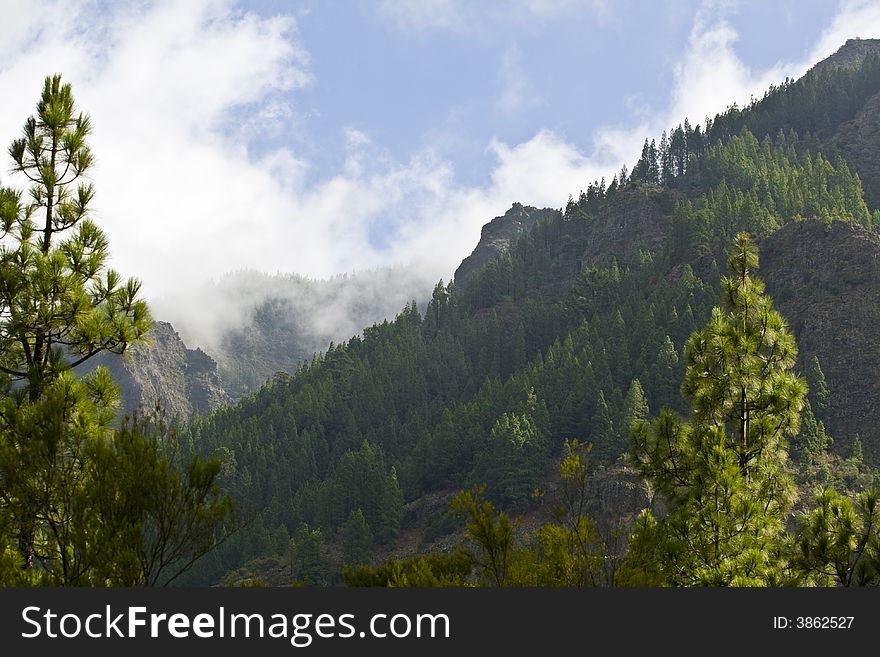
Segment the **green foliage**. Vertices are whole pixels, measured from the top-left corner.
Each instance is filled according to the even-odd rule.
[[[346,566],[343,573],[346,585],[354,587],[435,587],[466,586],[470,574],[474,566],[473,557],[469,552],[459,549],[447,554],[430,554],[400,561],[389,560],[386,564],[375,568],[367,566],[350,567]]]
[[[677,202],[673,216],[672,244],[680,258],[689,253],[719,255],[739,231],[746,231],[760,239],[772,233],[786,222],[805,217],[813,217],[856,222],[870,228],[873,221],[864,200],[860,180],[839,157],[833,164],[821,154],[815,154],[796,140],[791,144],[782,132],[773,141],[766,136],[761,143],[747,128],[742,133],[708,147],[701,159],[692,165],[688,178],[697,188],[708,190],[696,198]]]
[[[76,112],[71,89],[56,76],[46,79],[36,114],[26,121],[22,137],[9,148],[15,170],[31,182],[27,204],[18,190],[0,189],[1,240],[0,251],[0,548],[0,584],[124,586],[169,584],[235,528],[231,497],[221,494],[216,484],[221,462],[196,456],[186,461],[179,453],[175,434],[160,421],[137,417],[112,430],[118,392],[105,367],[79,379],[73,369],[101,351],[120,354],[148,331],[152,323],[145,302],[138,298],[140,285],[135,279],[124,280],[106,264],[110,247],[102,231],[87,217],[94,187],[82,181],[93,160],[86,141],[91,129],[88,117]]]
[[[340,528],[340,533],[344,557],[344,563],[350,565],[356,565],[365,563],[369,561],[371,552],[372,534],[360,508],[352,512]]]
[[[534,536],[534,545],[531,551],[521,550],[517,564],[515,581],[518,586],[571,587],[595,586],[599,583],[602,564],[602,554],[596,548],[597,544],[595,530],[590,519],[581,515],[575,522],[573,527],[550,523],[545,524],[538,529]],[[532,557],[525,560],[521,557]]]
[[[817,420],[812,411],[812,405],[808,399],[805,404],[801,419],[801,425],[799,434],[794,444],[794,453],[804,464],[807,470],[821,460],[829,451],[833,443],[832,437],[827,434],[824,424],[821,420]]]
[[[585,458],[591,448],[572,440],[565,443],[564,456],[560,465],[561,485],[560,505],[555,511],[555,520],[540,527],[529,536],[527,543],[514,544],[515,523],[504,511],[497,512],[491,502],[482,499],[483,488],[460,492],[452,503],[452,508],[467,517],[466,530],[468,538],[478,549],[478,554],[472,558],[477,570],[477,584],[492,586],[594,586],[599,584],[602,578],[604,547],[597,534],[594,523],[586,514],[588,472]]]
[[[388,544],[398,531],[402,504],[395,472],[386,468],[383,451],[365,441],[359,450],[346,452],[337,466],[333,474],[319,490],[313,507],[320,510],[323,517],[322,527],[336,528],[356,510],[361,510],[368,524],[378,540]]]
[[[479,556],[475,556],[474,562],[480,569],[480,582],[490,586],[501,587],[511,584],[509,569],[513,551],[514,525],[507,513],[501,512],[496,515],[494,506],[482,497],[483,489],[479,488],[471,491],[461,491],[452,503],[452,508],[467,518],[466,528],[469,539],[479,547]]]
[[[222,492],[216,482],[220,467],[219,459],[204,460],[197,455],[185,459],[180,452],[176,434],[159,418],[133,416],[131,420],[126,419],[111,441],[94,441],[90,443],[88,498],[84,502],[95,518],[78,520],[76,530],[84,533],[93,546],[92,571],[105,582],[115,585],[166,585],[174,581],[198,560],[238,528],[231,496]]]
[[[650,409],[641,384],[638,379],[633,379],[624,401],[623,426],[626,439],[634,423],[640,421],[648,419],[650,415]]]
[[[560,466],[560,502],[554,513],[555,521],[547,523],[537,530],[534,537],[534,565],[518,578],[537,586],[595,586],[601,583],[605,549],[592,520],[586,513],[588,501],[588,476],[587,458],[591,449],[591,445],[584,445],[573,439],[565,443]]]
[[[650,406],[675,403],[682,364],[669,335],[683,341],[699,316],[706,315],[717,292],[688,268],[671,282],[662,276],[669,262],[646,253],[637,264],[584,269],[562,301],[541,305],[529,300],[517,309],[514,322],[467,307],[468,294],[457,296],[449,285],[436,291],[423,318],[409,306],[396,320],[368,328],[363,334],[302,366],[291,378],[274,380],[237,406],[193,421],[190,441],[204,453],[221,455],[225,464],[222,479],[242,508],[258,510],[263,523],[253,523],[223,545],[211,566],[192,581],[216,581],[223,572],[257,556],[258,536],[281,523],[292,532],[303,521],[332,535],[353,509],[361,507],[378,543],[392,541],[404,499],[465,482],[485,483],[488,498],[507,512],[528,507],[564,436],[585,435],[597,446],[591,464],[609,464],[623,452],[625,398],[633,379],[653,382],[642,390]],[[511,350],[520,354],[525,343],[526,364],[505,375]],[[538,230],[531,237],[528,248],[553,249],[535,236],[551,236]],[[374,492],[360,492],[362,479]]]
[[[288,379],[275,379],[235,407],[192,422],[190,439],[205,455],[224,455],[223,481],[243,507],[255,510],[261,520],[224,545],[200,581],[218,581],[223,571],[255,557],[281,524],[292,533],[304,521],[333,537],[354,508],[361,508],[376,540],[375,550],[393,545],[404,500],[462,485],[485,484],[487,497],[501,512],[512,513],[530,506],[565,437],[586,435],[594,446],[590,468],[612,465],[624,450],[633,419],[648,413],[633,388],[636,379],[648,408],[688,411],[678,388],[689,362],[685,342],[708,321],[720,287],[717,263],[740,230],[762,239],[789,222],[812,216],[873,226],[858,178],[827,144],[808,134],[815,126],[829,127],[848,102],[828,93],[838,78],[823,75],[810,82],[787,84],[744,111],[734,108],[703,127],[686,122],[653,143],[646,141],[641,164],[606,183],[598,180],[570,199],[563,213],[547,218],[459,286],[438,284],[423,314],[412,302],[399,315],[302,364]],[[617,209],[645,198],[673,220],[671,230],[647,250],[608,253],[607,260],[582,261],[590,243],[606,238],[607,221]],[[820,430],[821,415],[811,397],[816,424],[805,417],[801,433],[815,449],[815,476],[864,481],[863,469],[827,456],[828,434]],[[858,99],[874,87],[873,63],[866,61],[858,73],[843,72],[839,79],[859,80]],[[833,108],[832,115],[810,116],[786,100],[796,97],[811,107]],[[795,116],[795,130],[780,133],[787,112]],[[727,470],[722,460],[712,466],[718,478]],[[684,435],[670,418],[669,432]],[[733,460],[752,458],[742,449]],[[728,334],[726,356],[735,349]],[[787,491],[791,486],[764,474]],[[640,190],[642,183],[661,187]]]
[[[8,150],[14,162],[13,170],[24,175],[31,183],[28,203],[23,203],[20,192],[5,188],[2,193],[3,244],[0,248],[0,307],[3,325],[0,331],[0,372],[20,385],[15,391],[35,403],[59,375],[101,351],[123,352],[128,344],[140,338],[151,327],[146,303],[138,298],[140,283],[134,279],[122,280],[117,272],[106,267],[109,244],[103,232],[88,218],[89,204],[95,192],[91,184],[81,182],[93,159],[86,140],[92,128],[88,117],[77,113],[69,84],[61,85],[60,75],[46,79],[36,114],[26,121],[22,137],[14,141]]]
[[[808,398],[815,411],[816,415],[819,419],[825,419],[829,409],[830,397],[830,392],[827,385],[824,374],[817,357],[813,356],[809,361],[805,375],[809,388]]]
[[[9,532],[2,537],[5,547],[18,551],[18,564],[27,571],[26,580],[36,584],[74,584],[86,579],[94,563],[87,527],[94,524],[90,510],[91,480],[88,468],[93,443],[108,439],[110,415],[100,403],[101,397],[90,394],[89,382],[79,380],[69,372],[63,372],[44,388],[40,397],[32,402],[8,395],[0,399],[0,405],[3,424],[0,434],[0,479],[4,493],[1,504]],[[102,387],[108,384],[106,369],[95,374]],[[6,579],[10,573],[3,573],[0,579]]]
[[[668,501],[669,515],[659,520],[655,531],[645,518],[637,535],[643,546],[652,544],[656,530],[656,553],[642,566],[645,575],[632,574],[632,581],[652,578],[651,571],[660,572],[665,583],[676,585],[767,585],[781,578],[779,559],[785,517],[796,495],[787,463],[787,437],[797,434],[806,386],[792,371],[797,353],[793,337],[763,291],[763,283],[752,275],[758,264],[757,252],[746,234],[738,235],[729,259],[730,275],[722,279],[722,305],[714,309],[708,325],[689,339],[685,351],[687,366],[682,392],[692,408],[689,424],[672,412],[663,411],[656,420],[639,424],[633,434],[631,455],[640,474]]]
[[[545,449],[539,430],[529,414],[504,414],[493,425],[486,446],[477,453],[476,464],[471,476],[475,482],[492,482],[488,489],[490,499],[507,508],[523,509],[529,504],[542,479],[542,466]]]
[[[629,183],[640,183],[687,189],[693,182],[693,173],[700,168],[710,149],[748,131],[758,139],[777,138],[782,134],[790,145],[801,141],[814,151],[821,145],[832,154],[837,150],[833,137],[840,125],[852,119],[869,98],[880,90],[880,54],[873,50],[858,65],[839,67],[833,66],[817,67],[797,81],[787,79],[780,85],[771,85],[762,98],[752,100],[746,107],[740,108],[735,104],[706,122],[704,126],[691,126],[688,120],[662,136],[659,145],[646,139],[639,161],[633,168]],[[869,191],[870,206],[876,207],[878,200],[876,188]],[[621,184],[628,182],[625,173],[621,178]]]
[[[880,582],[880,510],[877,490],[864,491],[855,496],[854,500],[837,492],[834,488],[824,488],[816,491],[813,501],[813,506],[800,517],[798,534],[794,537],[794,567],[806,583],[823,586],[877,586]]]
[[[4,472],[6,491],[13,503],[4,508],[6,518],[32,517],[35,522],[31,537],[35,562],[26,575],[16,574],[9,561],[0,570],[0,582],[45,585],[142,586],[167,585],[191,567],[194,563],[237,528],[230,495],[222,494],[215,481],[221,464],[215,459],[204,461],[196,455],[187,462],[179,453],[175,435],[161,420],[136,417],[108,436],[89,421],[88,414],[95,412],[94,405],[76,395],[80,387],[71,375],[62,375],[50,386],[40,403],[26,405],[32,416],[17,418],[16,427],[34,427],[26,440],[4,442],[0,451],[1,462],[18,464],[18,470]],[[15,544],[19,551],[14,563],[23,566],[21,532],[17,543],[6,542],[9,557]],[[76,452],[58,453],[58,444]],[[74,420],[69,416],[74,410],[80,415]]]
[[[657,519],[649,509],[643,509],[637,518],[631,534],[628,551],[617,573],[615,584],[622,587],[660,587],[666,584],[660,557],[662,548],[660,532]]]
[[[4,494],[0,503],[8,531],[2,538],[5,554],[17,548],[25,580],[40,583],[75,583],[86,577],[91,563],[75,514],[84,513],[84,498],[88,492],[84,467],[92,442],[107,437],[116,391],[106,370],[100,369],[83,381],[72,375],[71,368],[102,350],[120,351],[150,328],[146,304],[136,298],[139,285],[134,279],[122,284],[117,273],[106,268],[108,245],[104,234],[86,216],[94,189],[80,181],[93,160],[85,139],[91,130],[88,117],[76,114],[71,89],[56,77],[46,79],[36,114],[26,121],[22,138],[15,140],[9,150],[16,170],[31,182],[29,203],[24,203],[20,192],[6,187],[0,191],[3,242],[0,248],[0,484]]]
[[[562,462],[563,503],[556,513],[556,521],[544,524],[525,538],[524,542],[516,544],[511,540],[516,525],[504,511],[496,512],[492,504],[482,499],[480,488],[470,492],[461,492],[453,502],[453,508],[467,513],[469,519],[466,527],[468,537],[479,549],[479,555],[473,559],[478,568],[477,584],[492,586],[596,586],[602,567],[602,547],[591,519],[581,513],[585,500],[583,496],[586,477],[586,466],[579,453],[589,451],[589,446],[579,446],[576,440],[566,444],[566,455]]]
[[[324,534],[320,529],[313,529],[307,524],[303,523],[299,527],[294,537],[290,539],[287,555],[289,570],[289,577],[292,582],[301,582],[307,584],[327,584],[330,572],[329,560],[326,554],[326,548]]]
[[[598,395],[592,420],[593,432],[592,436],[593,444],[597,446],[597,452],[601,457],[603,461],[610,461],[621,451],[617,441],[618,435],[611,418],[611,413],[605,395],[604,390],[600,390]]]
[[[864,463],[864,455],[863,448],[860,436],[856,434],[852,447],[850,459],[856,466],[860,465]]]

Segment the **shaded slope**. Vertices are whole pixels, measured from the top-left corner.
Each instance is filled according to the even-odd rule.
[[[819,358],[831,393],[831,402],[826,420],[827,428],[836,441],[835,450],[847,455],[857,433],[862,437],[866,458],[880,466],[880,330],[880,238],[857,225],[839,222],[826,226],[817,219],[787,225],[761,243],[761,274],[773,299],[794,330],[800,350],[799,363],[802,369],[813,355]]]

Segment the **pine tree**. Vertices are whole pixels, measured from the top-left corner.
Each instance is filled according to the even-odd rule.
[[[396,468],[392,465],[385,487],[380,512],[381,520],[378,535],[379,540],[386,544],[390,544],[397,535],[400,529],[400,525],[403,508],[403,495],[399,485]]]
[[[601,463],[607,464],[618,456],[616,439],[617,435],[614,428],[609,407],[606,400],[604,390],[600,390],[598,396],[592,420],[592,432],[591,439],[594,454]]]
[[[853,500],[830,487],[816,491],[812,508],[804,513],[800,520],[800,528],[795,540],[795,553],[793,559],[795,567],[807,583],[823,586],[833,585],[846,586],[877,586],[880,582],[880,508],[877,490],[862,491]]]
[[[807,465],[813,464],[818,458],[827,453],[833,443],[833,439],[827,434],[823,422],[815,418],[810,401],[806,400],[802,414],[800,431],[795,445],[796,449]]]
[[[326,574],[326,568],[324,555],[325,543],[323,534],[320,529],[312,529],[307,523],[302,523],[294,537],[290,539],[288,550],[289,575],[292,580],[309,584],[316,584],[322,582]]]
[[[600,539],[594,522],[586,513],[589,501],[587,458],[591,450],[590,446],[574,440],[564,442],[562,458],[560,465],[560,504],[554,511],[554,522],[546,523],[534,533],[534,560],[529,565],[535,586],[594,586],[600,583],[602,571],[607,554],[606,547]]]
[[[479,453],[471,477],[478,486],[486,485],[492,500],[496,501],[505,508],[516,509],[524,508],[531,503],[533,494],[540,484],[544,452],[539,429],[530,414],[503,413],[495,422],[483,450]]]
[[[806,373],[806,378],[809,389],[808,395],[817,419],[825,420],[829,406],[830,394],[824,375],[817,357],[813,356],[809,362]]]
[[[344,563],[353,566],[367,563],[370,558],[372,539],[372,534],[362,512],[359,508],[354,510],[340,528],[340,533],[343,549]]]
[[[25,122],[23,135],[9,147],[15,170],[31,182],[27,204],[19,191],[7,188],[0,192],[2,220],[0,255],[0,395],[0,481],[5,492],[0,503],[14,528],[16,546],[23,569],[30,570],[38,558],[48,573],[61,563],[61,581],[77,580],[81,574],[68,560],[84,547],[62,549],[54,528],[73,522],[68,506],[82,491],[89,440],[107,439],[117,391],[105,367],[80,380],[71,370],[101,351],[120,353],[149,329],[151,322],[145,302],[138,298],[140,285],[134,278],[123,281],[114,270],[107,268],[108,242],[102,231],[87,217],[94,186],[82,182],[93,160],[87,141],[91,128],[88,116],[77,113],[70,86],[56,76],[46,79],[36,114]],[[5,537],[3,550],[14,549]]]
[[[473,562],[480,568],[482,583],[489,586],[502,587],[509,584],[509,569],[513,551],[514,524],[505,512],[496,513],[493,505],[482,497],[483,488],[479,487],[470,491],[461,491],[454,499],[451,506],[453,510],[467,518],[466,530],[468,538],[479,548],[480,554],[473,557]]]
[[[102,351],[123,352],[127,345],[139,339],[151,326],[146,304],[138,298],[140,283],[133,278],[123,282],[118,274],[106,266],[109,245],[104,233],[87,217],[94,187],[82,181],[94,159],[86,141],[91,129],[88,116],[76,113],[70,85],[62,85],[60,75],[46,79],[36,115],[26,120],[22,136],[8,148],[14,163],[13,169],[31,181],[29,205],[22,204],[19,192],[3,190],[3,236],[7,241],[0,252],[2,327],[0,338],[0,370],[20,385],[31,403],[42,399],[47,388],[62,374]]]
[[[62,579],[56,583],[105,584],[116,586],[145,586],[168,585],[193,566],[196,561],[238,529],[231,495],[222,492],[216,482],[221,466],[220,459],[202,459],[198,455],[183,461],[178,434],[156,413],[126,419],[110,440],[91,440],[88,445],[88,454],[83,463],[87,476],[79,493],[82,497],[79,504],[66,506],[75,513],[75,521],[52,527],[60,553],[54,562],[71,567],[80,564],[84,573],[81,581]],[[277,550],[282,551],[287,542],[286,528],[282,527],[283,541],[278,541],[277,532],[273,533]],[[67,564],[62,555],[66,550],[79,558]]]
[[[666,335],[660,345],[654,363],[654,380],[651,392],[653,396],[652,400],[655,407],[659,407],[663,405],[672,403],[678,396],[678,387],[675,382],[679,371],[680,357],[670,337]]]
[[[849,460],[859,466],[863,464],[864,460],[864,454],[863,447],[860,435],[856,434],[851,450]]]
[[[714,308],[707,327],[691,336],[684,351],[687,367],[682,392],[691,409],[690,423],[670,411],[663,411],[656,420],[639,424],[633,434],[631,454],[641,475],[668,501],[669,515],[658,520],[657,563],[644,565],[647,572],[658,567],[666,583],[674,585],[767,585],[780,581],[783,523],[796,494],[787,461],[787,439],[797,433],[807,385],[792,372],[797,353],[795,342],[780,314],[774,310],[761,281],[752,275],[758,264],[757,252],[746,233],[737,235],[729,260],[730,274],[722,279],[722,305]],[[646,543],[637,536],[633,542]]]
[[[647,400],[640,382],[638,379],[633,379],[624,402],[624,409],[622,421],[622,428],[625,438],[628,438],[629,432],[636,421],[645,420],[650,416],[650,412]]]
[[[121,353],[150,329],[151,319],[135,278],[124,281],[107,264],[109,244],[103,233],[87,216],[94,189],[83,181],[93,159],[86,141],[91,129],[88,117],[77,113],[70,86],[56,76],[46,79],[36,114],[26,121],[23,134],[9,149],[15,171],[31,182],[28,204],[19,191],[0,188],[0,498],[0,584],[73,585],[156,585],[171,582],[235,528],[231,497],[221,494],[215,482],[221,467],[219,459],[184,458],[175,434],[158,418],[136,418],[113,430],[118,391],[106,368],[100,367],[86,377],[76,377],[75,368],[100,352]]]

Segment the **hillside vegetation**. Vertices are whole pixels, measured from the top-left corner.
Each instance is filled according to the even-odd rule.
[[[880,93],[880,53],[850,41],[837,57],[847,65],[818,66],[800,80],[782,83],[744,109],[733,107],[700,127],[686,122],[646,145],[631,172],[626,170],[571,197],[562,212],[546,211],[531,229],[498,233],[503,217],[484,239],[503,233],[505,244],[481,245],[474,252],[493,255],[476,271],[471,260],[453,284],[438,283],[426,308],[410,302],[393,320],[374,325],[273,380],[235,406],[198,419],[184,429],[192,449],[222,458],[222,480],[252,521],[193,571],[193,581],[210,582],[270,573],[284,581],[339,582],[342,563],[429,552],[462,543],[464,524],[447,506],[459,490],[485,490],[458,499],[457,508],[476,527],[502,521],[496,510],[547,522],[572,477],[559,475],[560,461],[592,478],[615,472],[609,483],[634,477],[626,467],[632,425],[665,409],[692,412],[679,391],[688,366],[687,343],[719,304],[729,250],[740,233],[750,233],[765,256],[760,273],[801,350],[792,365],[809,386],[799,426],[786,440],[796,463],[792,470],[807,503],[812,485],[831,484],[854,492],[870,485],[880,458],[876,337],[878,240],[875,168],[851,148],[841,148],[841,137]],[[623,504],[603,511],[619,524],[590,538],[606,545],[628,531],[634,516]],[[573,466],[572,439],[593,445]],[[566,540],[582,536],[577,513]],[[632,582],[648,575],[629,564]],[[513,206],[511,220],[522,221],[523,206]],[[860,57],[844,56],[859,47]]]

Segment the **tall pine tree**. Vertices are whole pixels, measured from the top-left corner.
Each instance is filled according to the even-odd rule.
[[[150,327],[150,318],[136,279],[125,281],[106,265],[109,243],[101,230],[87,216],[94,189],[83,180],[93,160],[87,141],[91,128],[89,118],[77,112],[70,87],[57,76],[46,78],[35,116],[28,117],[21,136],[9,148],[14,170],[31,183],[27,202],[13,189],[2,190],[2,245],[0,249],[0,395],[0,483],[5,492],[0,503],[16,534],[14,539],[23,568],[30,571],[36,559],[64,565],[62,582],[76,575],[64,562],[78,551],[60,548],[54,528],[74,521],[64,513],[65,503],[57,496],[64,490],[69,499],[80,486],[84,469],[76,463],[83,457],[85,440],[107,431],[116,390],[105,368],[79,380],[70,370],[103,350],[122,352],[128,344],[139,339]]]
[[[795,342],[781,315],[775,311],[761,281],[752,274],[758,266],[757,251],[746,233],[738,234],[729,258],[729,275],[721,279],[722,305],[713,309],[708,325],[690,337],[685,347],[686,371],[682,392],[692,411],[689,423],[670,411],[663,411],[657,419],[637,425],[632,437],[631,454],[641,475],[668,501],[669,512],[652,529],[657,538],[647,541],[636,535],[632,542],[642,545],[653,543],[655,548],[642,568],[645,572],[661,573],[663,583],[673,585],[748,586],[769,585],[780,581],[783,524],[796,496],[788,465],[787,438],[797,434],[806,388],[804,381],[792,372],[797,353]],[[649,527],[653,523],[643,522],[638,527]]]
[[[174,455],[166,428],[137,421],[113,431],[117,390],[106,367],[80,379],[73,369],[102,351],[121,353],[150,329],[151,320],[136,279],[124,280],[107,265],[109,241],[88,215],[94,188],[83,181],[93,160],[87,141],[91,129],[88,117],[76,111],[71,88],[57,76],[46,78],[35,115],[27,119],[22,136],[9,146],[14,171],[30,182],[27,201],[13,188],[0,188],[0,574],[0,584],[71,585],[150,585],[170,582],[216,543],[218,527],[232,518],[231,499],[220,494],[214,482],[221,466],[216,459],[183,461]]]

